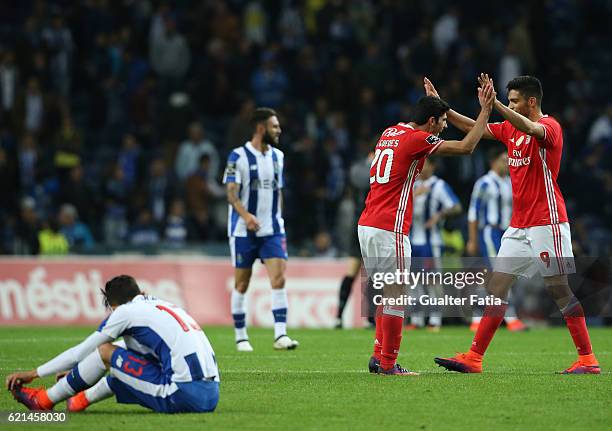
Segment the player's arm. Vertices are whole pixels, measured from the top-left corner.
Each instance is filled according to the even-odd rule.
[[[496,110],[517,129],[539,140],[544,140],[546,133],[544,126],[536,122],[531,121],[530,119],[514,111],[496,99],[494,105]],[[492,81],[487,74],[482,73],[478,79],[479,83],[481,86],[487,83],[492,83]]]
[[[227,198],[228,202],[245,221],[248,230],[256,231],[260,228],[260,224],[256,217],[245,209],[238,195],[240,184],[233,182],[227,182]]]
[[[441,221],[449,217],[455,216],[460,214],[462,210],[462,205],[458,202],[452,206],[448,208],[443,209],[432,215],[430,219],[425,223],[425,228],[429,229]]]
[[[476,220],[468,221],[468,241],[466,245],[466,250],[469,256],[477,256],[479,251],[478,234],[478,223]]]
[[[496,94],[491,83],[485,86],[478,88],[478,94],[479,102],[481,106],[481,110],[474,125],[464,138],[460,141],[445,141],[441,143],[437,150],[437,154],[450,156],[471,154],[482,137],[489,118],[491,113]]]
[[[6,385],[9,390],[18,385],[30,382],[36,378],[49,376],[59,372],[65,371],[70,369],[101,345],[114,340],[106,334],[96,331],[79,344],[65,351],[49,361],[33,370],[11,374],[6,377]]]
[[[255,231],[259,229],[260,225],[256,217],[245,209],[239,197],[239,193],[242,176],[239,163],[240,155],[237,151],[232,151],[229,156],[224,174],[223,181],[226,185],[226,193],[228,202],[245,222],[248,230]]]
[[[470,132],[473,128],[476,122],[475,120],[471,118],[459,113],[451,108],[447,113],[448,121],[454,126],[465,133]],[[424,80],[424,84],[426,95],[440,98],[437,91],[429,79],[425,77]],[[485,127],[485,129],[482,137],[486,139],[492,140],[496,140],[495,136]]]

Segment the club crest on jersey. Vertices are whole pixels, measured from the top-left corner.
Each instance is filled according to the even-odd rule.
[[[405,133],[405,130],[400,130],[394,127],[392,127],[385,130],[382,135],[384,137],[391,137],[398,136]]]
[[[433,145],[437,144],[440,140],[437,136],[431,135],[426,138],[426,142],[431,145]]]

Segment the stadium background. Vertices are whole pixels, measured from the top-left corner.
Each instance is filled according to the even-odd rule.
[[[282,126],[281,147],[286,155],[285,217],[291,256],[336,258],[347,254],[364,191],[355,181],[374,142],[385,125],[410,120],[410,105],[423,94],[422,75],[430,76],[442,96],[461,112],[476,113],[475,76],[481,71],[492,73],[501,99],[506,81],[519,74],[535,74],[544,84],[544,111],[559,119],[565,131],[564,155],[559,180],[572,222],[575,255],[604,257],[610,254],[612,211],[612,90],[607,72],[612,65],[607,18],[612,12],[610,2],[596,0],[585,3],[569,0],[532,2],[358,1],[119,1],[91,0],[87,1],[5,1],[0,26],[0,252],[18,255],[161,253],[207,255],[228,255],[225,239],[226,201],[220,180],[226,155],[249,137],[248,116],[258,104],[278,109]],[[486,171],[486,149],[495,144],[483,142],[471,158],[442,159],[437,173],[449,182],[466,208],[474,180]],[[461,256],[466,213],[447,222],[452,252]],[[5,260],[2,271],[16,270],[15,260]],[[451,126],[444,137],[458,136]],[[336,267],[341,277],[343,265],[339,260]]]

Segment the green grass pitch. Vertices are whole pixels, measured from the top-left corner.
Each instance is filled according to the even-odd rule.
[[[119,405],[111,398],[91,407],[84,413],[70,415],[68,423],[60,425],[34,425],[35,429],[105,430],[262,429],[365,429],[439,430],[512,429],[609,429],[612,420],[612,329],[595,328],[591,330],[592,341],[603,371],[603,375],[567,376],[554,374],[571,364],[576,356],[566,328],[539,329],[524,333],[510,333],[502,328],[492,343],[482,375],[465,375],[447,372],[435,366],[431,358],[437,355],[451,355],[468,347],[472,336],[467,328],[443,328],[441,333],[416,332],[404,333],[399,363],[423,374],[417,377],[397,377],[370,375],[366,370],[372,343],[372,331],[363,329],[347,330],[293,330],[290,334],[300,341],[300,348],[290,352],[277,352],[272,349],[272,330],[251,328],[250,337],[256,352],[239,354],[234,349],[232,328],[205,328],[215,349],[221,372],[221,397],[216,413],[203,415],[193,414],[168,415],[156,414],[137,406]],[[0,365],[3,379],[12,370],[32,368],[83,339],[91,329],[83,328],[0,328]],[[24,407],[15,403],[7,390],[0,394],[0,411],[23,411]],[[0,423],[0,429],[23,429],[29,425],[9,425]],[[49,378],[42,381],[46,386],[53,382]]]

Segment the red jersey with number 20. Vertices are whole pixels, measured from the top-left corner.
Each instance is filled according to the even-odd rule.
[[[545,135],[541,141],[518,130],[507,120],[501,123],[491,123],[486,126],[493,136],[508,147],[509,171],[512,184],[513,200],[513,209],[510,226],[517,228],[522,228],[563,223],[568,221],[564,200],[556,181],[558,176],[562,154],[563,140],[561,125],[552,117],[545,115],[537,122],[544,127]]]
[[[425,158],[435,152],[443,140],[429,133],[418,130],[405,123],[400,123],[395,126],[387,128],[382,134],[375,148],[375,153],[370,170],[370,190],[366,199],[365,207],[359,220],[359,225],[373,227],[405,235],[409,234],[412,218],[412,189],[414,181],[421,171]]]

